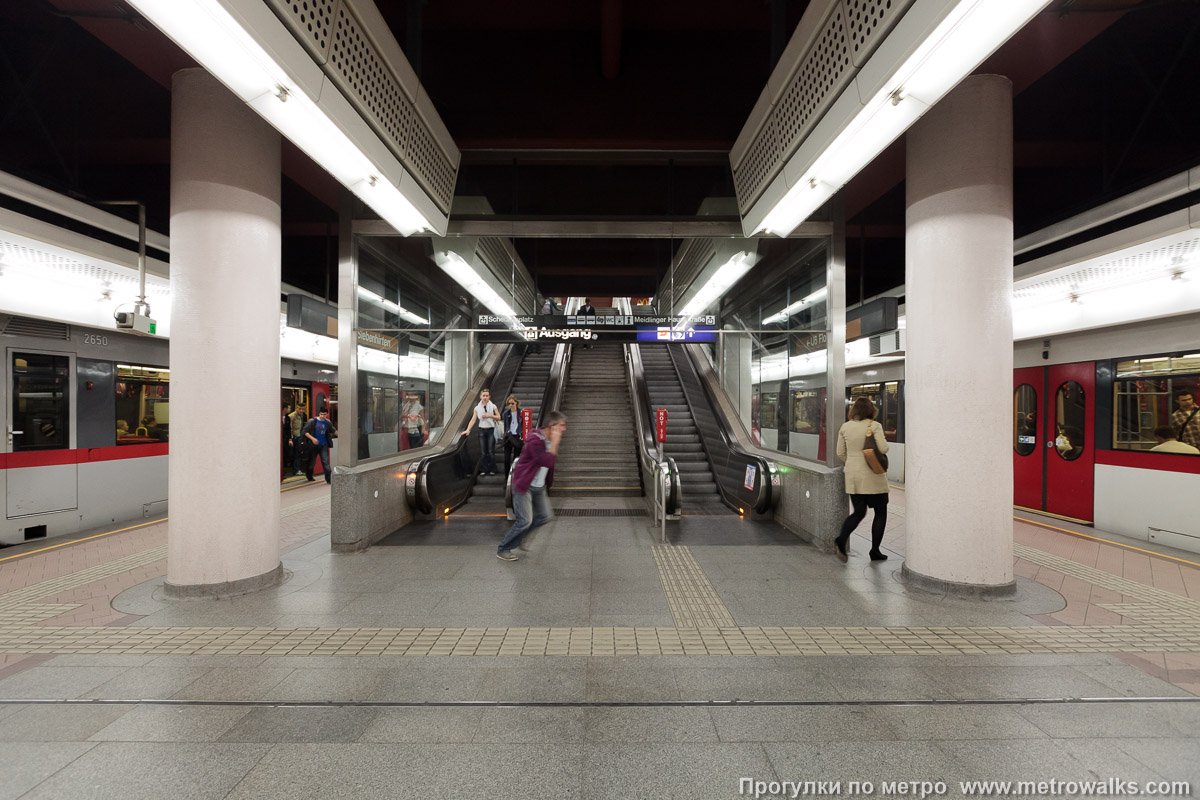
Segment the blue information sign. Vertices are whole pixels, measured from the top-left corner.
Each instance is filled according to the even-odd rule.
[[[680,330],[670,326],[639,326],[637,330],[637,341],[652,342],[656,341],[665,342],[697,343],[702,342],[716,342],[716,326],[704,325],[695,325]]]

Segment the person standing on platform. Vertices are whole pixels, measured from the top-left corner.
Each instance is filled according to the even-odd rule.
[[[294,444],[291,435],[291,427],[289,417],[291,405],[283,402],[281,418],[281,449],[280,480],[284,480],[291,472],[292,457]]]
[[[416,449],[423,445],[427,428],[424,407],[417,395],[410,395],[404,410],[405,423],[408,441],[408,449]]]
[[[502,412],[501,436],[504,445],[505,459],[505,476],[509,474],[513,460],[521,454],[524,444],[521,434],[520,404],[517,396],[509,394],[505,402],[505,408]]]
[[[880,549],[885,530],[888,498],[887,474],[877,474],[869,466],[863,454],[863,447],[867,434],[871,433],[878,453],[887,454],[888,446],[881,427],[875,422],[876,408],[868,397],[858,397],[852,406],[848,421],[841,426],[837,439],[837,455],[845,464],[845,491],[850,497],[853,511],[844,522],[841,532],[834,542],[837,558],[845,564],[847,560],[848,542],[851,533],[864,518],[868,507],[874,511],[872,527],[872,546],[869,554],[872,561],[882,561],[888,558]]]
[[[482,453],[482,458],[479,468],[479,475],[496,474],[495,452],[495,427],[500,418],[499,410],[490,400],[490,390],[484,388],[480,395],[480,402],[473,410],[473,415],[466,429],[461,434],[464,438],[478,422],[479,430],[479,440]]]
[[[331,472],[329,454],[329,449],[336,432],[332,424],[328,419],[328,409],[322,408],[319,412],[317,417],[309,420],[304,429],[303,433],[312,445],[311,454],[307,460],[305,474],[309,483],[314,481],[313,472],[316,460],[319,455],[323,470],[325,482],[331,484]]]
[[[307,420],[305,410],[298,405],[288,417],[293,446],[292,451],[292,460],[293,474],[298,475],[302,474],[306,463],[303,452],[303,445],[306,440],[302,433]]]
[[[545,491],[552,485],[556,458],[560,442],[566,427],[566,416],[556,410],[546,415],[546,424],[542,429],[532,431],[525,440],[522,456],[513,472],[512,485],[515,520],[514,524],[498,547],[497,558],[506,561],[515,561],[519,558],[511,552],[513,546],[526,550],[524,537],[551,520],[553,516]]]
[[[1200,408],[1195,404],[1193,391],[1189,390],[1181,390],[1176,393],[1177,410],[1173,413],[1172,418],[1176,431],[1176,437],[1179,441],[1200,449]]]

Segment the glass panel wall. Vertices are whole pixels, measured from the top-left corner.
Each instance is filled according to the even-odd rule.
[[[358,402],[357,460],[382,458],[439,441],[447,413],[460,399],[467,380],[456,381],[456,391],[447,395],[447,374],[451,369],[466,374],[470,354],[465,346],[474,313],[461,296],[466,293],[451,284],[434,262],[430,239],[360,239],[357,330]]]
[[[115,388],[116,398],[116,444],[124,445],[169,441],[170,412],[169,383],[170,374],[168,369],[148,366],[117,364]]]

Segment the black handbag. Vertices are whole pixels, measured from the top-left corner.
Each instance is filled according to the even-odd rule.
[[[888,468],[888,458],[886,454],[879,452],[876,448],[875,440],[871,429],[871,425],[869,422],[863,446],[863,455],[868,465],[875,474],[885,474]]]

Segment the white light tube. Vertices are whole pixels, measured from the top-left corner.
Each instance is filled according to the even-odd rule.
[[[285,136],[405,236],[433,227],[396,186],[383,179],[384,173],[299,86],[297,82],[217,0],[130,0],[130,4]]]
[[[863,107],[831,144],[801,173],[801,177],[765,217],[759,230],[786,237],[909,127],[1047,4],[1046,0],[961,0],[872,98]]]
[[[754,254],[750,252],[740,252],[734,256],[713,274],[703,287],[698,291],[680,313],[681,318],[675,329],[683,329],[695,317],[699,315],[741,279],[755,264]]]
[[[508,304],[461,256],[451,251],[442,251],[435,254],[435,260],[439,267],[469,292],[496,316],[515,317],[516,313]],[[512,327],[523,330],[524,325],[514,322]]]
[[[786,307],[776,314],[762,321],[763,325],[776,323],[785,321],[792,315],[824,299],[827,295],[827,288],[823,287],[800,300]]]
[[[359,285],[358,290],[358,294],[391,311],[406,320],[415,324],[429,324],[429,320],[422,317],[408,310],[394,302],[386,299],[379,295]]]

